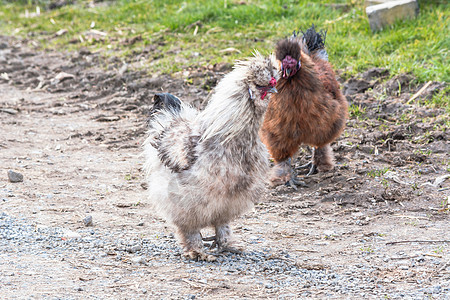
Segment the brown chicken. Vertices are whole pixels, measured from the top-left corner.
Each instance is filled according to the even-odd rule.
[[[294,174],[291,164],[291,157],[297,152],[300,145],[305,144],[314,147],[312,161],[303,167],[311,167],[309,175],[317,171],[324,172],[331,170],[334,166],[334,158],[330,144],[343,132],[348,115],[348,103],[342,94],[331,65],[328,61],[328,56],[324,46],[326,33],[322,31],[317,33],[313,24],[301,37],[294,31],[293,36],[277,42],[275,54],[282,75],[276,86],[278,93],[273,95],[264,120],[260,135],[275,162],[270,178],[272,185],[277,185],[287,183],[294,187],[300,183]]]

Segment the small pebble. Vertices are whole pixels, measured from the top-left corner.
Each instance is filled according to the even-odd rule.
[[[92,216],[88,216],[84,218],[83,221],[83,222],[86,227],[91,226],[93,226],[93,220]]]
[[[433,287],[433,292],[434,294],[438,294],[441,293],[442,289],[442,286],[438,285]]]
[[[322,233],[326,236],[331,236],[335,235],[335,232],[331,230],[326,230]]]
[[[10,182],[14,183],[19,182],[23,182],[23,175],[21,173],[15,172],[11,170],[8,170],[8,178]]]
[[[136,245],[132,246],[126,249],[128,253],[129,252],[130,253],[134,253],[141,250],[141,246],[139,245]]]
[[[137,264],[144,264],[146,263],[144,258],[141,256],[138,256],[131,258],[131,262]]]
[[[81,235],[77,232],[72,231],[70,230],[66,230],[63,236],[64,238],[68,239],[72,239],[81,238]]]

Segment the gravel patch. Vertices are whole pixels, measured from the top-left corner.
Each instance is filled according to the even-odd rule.
[[[150,239],[128,238],[123,232],[115,231],[102,232],[92,227],[77,230],[78,237],[72,238],[67,233],[67,229],[42,226],[29,223],[26,219],[13,217],[4,212],[0,216],[0,251],[3,261],[0,265],[7,264],[14,265],[18,256],[31,255],[37,259],[51,259],[57,262],[79,260],[76,264],[79,269],[95,263],[110,264],[120,268],[129,268],[129,266],[140,266],[138,272],[153,271],[172,265],[176,271],[178,265],[189,275],[182,280],[194,286],[198,285],[202,286],[217,285],[218,279],[232,278],[232,284],[242,284],[261,290],[270,295],[277,295],[281,300],[300,296],[305,298],[318,296],[329,297],[375,297],[388,296],[392,299],[426,298],[431,297],[442,299],[448,299],[450,288],[448,277],[438,285],[406,290],[396,290],[393,286],[396,282],[381,282],[371,274],[378,268],[366,265],[342,266],[345,271],[318,266],[316,271],[311,264],[310,269],[303,267],[308,264],[308,260],[283,251],[275,252],[270,249],[250,250],[242,254],[228,254],[220,255],[216,263],[190,261],[180,256],[180,250],[173,236],[160,233],[155,235]],[[0,273],[0,278],[15,276],[7,271]],[[75,293],[85,291],[82,287],[74,286]],[[144,294],[150,290],[146,287],[140,291]],[[399,269],[406,270],[410,267],[402,265]],[[223,283],[222,287],[227,288],[228,283]],[[16,270],[24,269],[16,265]]]

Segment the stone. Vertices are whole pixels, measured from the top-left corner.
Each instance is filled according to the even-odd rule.
[[[68,79],[73,79],[76,77],[72,74],[70,74],[65,72],[61,72],[57,74],[54,79],[58,81],[59,82],[61,82]]]
[[[417,0],[398,0],[394,1],[390,1],[380,4],[366,7],[366,13],[368,17],[371,30],[374,32],[382,29],[387,26],[394,24],[395,20],[410,18],[414,18],[418,15],[419,9],[418,5]]]
[[[8,170],[8,178],[10,182],[15,183],[19,182],[23,182],[23,175],[21,173],[15,172],[11,170]]]
[[[88,216],[84,218],[83,221],[83,222],[86,227],[91,226],[93,226],[93,220],[92,216]]]
[[[129,247],[125,250],[130,253],[134,253],[141,250],[141,246],[139,245],[136,245]]]
[[[139,256],[131,258],[131,262],[135,264],[144,264],[146,263],[145,259],[141,256]]]
[[[394,0],[366,0],[364,4],[365,6],[365,7],[381,4],[388,2],[392,2]]]
[[[77,232],[69,230],[65,230],[64,235],[63,233],[63,238],[68,239],[76,239],[81,238],[81,235]]]

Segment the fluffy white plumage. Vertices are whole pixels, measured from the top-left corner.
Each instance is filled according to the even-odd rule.
[[[214,257],[204,252],[200,229],[211,226],[216,230],[215,241],[219,249],[229,249],[231,232],[228,223],[252,207],[265,187],[268,164],[267,150],[257,136],[268,101],[267,92],[272,92],[277,74],[270,58],[264,58],[257,52],[253,58],[237,63],[234,70],[227,75],[219,82],[210,101],[204,111],[200,112],[178,100],[169,94],[164,95],[168,105],[156,111],[152,117],[144,150],[146,161],[145,167],[147,174],[149,198],[159,214],[176,227],[179,240],[186,255],[191,258],[213,260]]]

